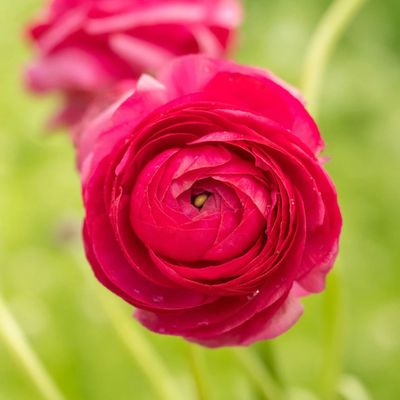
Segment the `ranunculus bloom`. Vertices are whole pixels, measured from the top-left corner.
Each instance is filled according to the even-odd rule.
[[[324,290],[326,275],[331,268],[337,253],[341,222],[335,189],[317,156],[323,145],[318,128],[294,92],[267,72],[201,56],[189,56],[175,60],[155,79],[145,76],[139,80],[136,90],[102,113],[81,134],[78,149],[86,212],[84,238],[87,256],[98,279],[108,288],[137,308],[136,317],[143,325],[156,332],[181,336],[207,346],[246,345],[258,340],[273,338],[287,330],[302,314],[299,297]]]
[[[61,92],[65,99],[65,107],[55,119],[54,123],[72,125],[79,121],[87,106],[95,96],[107,90],[110,86],[124,81],[137,79],[143,72],[151,73],[170,60],[177,56],[195,53],[202,53],[216,57],[224,56],[231,43],[233,32],[241,21],[241,8],[238,0],[52,0],[41,22],[34,25],[30,30],[30,35],[37,47],[39,52],[37,61],[30,66],[27,72],[28,86],[34,91],[40,93],[52,91]]]

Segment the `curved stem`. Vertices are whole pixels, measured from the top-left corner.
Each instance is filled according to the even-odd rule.
[[[44,399],[49,400],[64,400],[64,397],[42,364],[39,358],[29,344],[26,338],[14,317],[1,296],[0,297],[0,337],[2,337],[5,343],[10,349],[31,379],[33,383]]]
[[[178,399],[183,398],[174,383],[174,378],[169,372],[167,368],[160,358],[149,340],[141,333],[134,320],[123,313],[117,304],[100,288],[98,290],[98,297],[112,324],[119,337],[124,344],[135,361],[149,381],[153,389],[157,392],[158,398],[162,400]]]
[[[200,348],[193,344],[188,343],[187,348],[188,356],[196,389],[197,399],[200,400],[209,400],[207,384],[206,385],[207,380],[206,380],[204,375],[203,360],[202,354]]]
[[[280,388],[276,383],[273,377],[260,360],[251,348],[235,348],[233,352],[238,360],[246,371],[249,377],[261,392],[266,400],[284,400],[285,397]]]
[[[280,373],[279,367],[275,353],[273,343],[270,341],[266,340],[255,345],[253,348],[255,348],[258,355],[260,359],[265,366],[270,372],[271,375],[274,379],[277,384],[281,387],[285,386],[284,385],[283,379]]]
[[[157,393],[157,398],[161,400],[180,399],[184,397],[175,382],[173,377],[167,367],[154,348],[152,344],[142,332],[136,322],[130,315],[123,312],[116,296],[110,294],[102,287],[101,287],[90,273],[90,269],[87,265],[81,255],[77,256],[76,249],[72,248],[71,253],[77,264],[80,268],[89,288],[96,294],[99,302],[110,321],[118,337],[127,349],[133,360],[147,378],[152,388]]]
[[[320,88],[328,61],[339,39],[366,0],[335,0],[328,9],[318,25],[312,38],[306,56],[302,76],[301,87],[307,101],[309,110],[314,114],[316,111],[316,104],[318,100]]]
[[[317,110],[317,104],[320,88],[329,59],[339,39],[366,0],[335,0],[319,23],[311,41],[305,60],[301,86],[311,112],[315,114]],[[321,386],[321,397],[325,400],[334,399],[341,373],[342,355],[342,338],[341,297],[341,282],[338,274],[335,270],[330,276],[324,298],[323,308],[325,325],[324,346],[324,357],[320,376]]]
[[[321,399],[326,400],[333,400],[336,395],[342,371],[341,370],[343,351],[343,333],[341,284],[339,276],[335,270],[329,277],[326,290],[323,296],[324,330],[323,355],[323,361],[320,380],[321,384]]]

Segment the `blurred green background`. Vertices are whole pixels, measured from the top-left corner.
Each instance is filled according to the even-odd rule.
[[[68,399],[102,400],[157,399],[153,389],[113,328],[86,274],[90,270],[83,258],[79,235],[82,210],[78,177],[75,171],[73,151],[66,134],[46,135],[43,128],[46,118],[55,105],[54,99],[38,100],[26,94],[21,83],[21,68],[30,58],[30,50],[23,38],[23,24],[40,8],[41,0],[0,0],[0,290],[34,348]],[[319,122],[327,144],[326,154],[332,158],[327,167],[337,186],[344,219],[344,225],[338,269],[341,277],[342,316],[336,346],[342,349],[333,360],[341,360],[343,372],[342,391],[350,391],[350,400],[394,400],[400,395],[400,109],[400,2],[396,0],[368,1],[341,41],[330,63],[321,96]],[[268,68],[293,84],[298,85],[305,49],[315,26],[330,0],[247,0],[246,15],[237,58],[242,62]],[[327,355],[326,312],[326,294],[305,299],[305,314],[295,327],[272,343],[281,379],[291,388],[294,400],[311,399],[304,391],[320,393],[322,383],[320,371]],[[231,350],[201,350],[212,399],[246,400],[260,397]],[[193,384],[188,365],[187,345],[180,339],[153,335],[143,330],[132,319],[132,326],[150,340],[180,386],[185,398],[191,399]],[[0,400],[41,399],[34,387],[0,339]],[[271,343],[254,346],[262,354]],[[130,308],[119,302],[118,306],[129,316]]]

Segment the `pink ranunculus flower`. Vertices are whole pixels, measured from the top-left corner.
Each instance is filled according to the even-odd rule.
[[[326,276],[335,260],[342,223],[335,189],[317,156],[323,145],[318,128],[294,92],[267,72],[203,56],[187,56],[175,60],[160,73],[157,80],[143,75],[136,88],[98,116],[79,136],[78,153],[86,212],[84,239],[87,256],[98,279],[108,288],[137,308],[136,317],[143,325],[155,332],[180,336],[206,346],[247,345],[256,341],[276,337],[293,325],[303,312],[299,297],[324,290]]]
[[[79,120],[94,97],[105,92],[114,84],[137,79],[143,73],[151,73],[176,56],[197,53],[202,53],[215,57],[223,57],[232,43],[233,35],[241,20],[241,11],[240,0],[52,0],[40,21],[30,28],[30,35],[38,50],[37,60],[31,64],[27,71],[28,87],[35,92],[42,93],[57,91],[63,95],[66,105],[54,119],[53,124],[73,125]]]

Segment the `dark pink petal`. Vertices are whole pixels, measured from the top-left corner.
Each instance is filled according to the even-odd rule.
[[[143,325],[156,332],[180,336],[206,346],[243,345],[276,337],[291,327],[303,312],[299,298],[323,289],[326,276],[336,258],[341,221],[335,189],[316,154],[322,142],[316,127],[299,99],[276,79],[264,72],[202,57],[186,57],[173,63],[157,81],[147,77],[139,81],[136,91],[98,114],[96,123],[86,125],[78,139],[83,156],[82,171],[86,217],[84,237],[87,255],[99,280],[111,290],[138,308],[136,316]]]
[[[250,320],[223,335],[207,338],[188,337],[188,340],[196,342],[208,347],[233,346],[247,346],[257,341],[263,340],[272,339],[286,332],[299,319],[303,312],[303,307],[297,299],[289,295],[284,304],[277,303],[257,314]]]
[[[149,77],[143,76],[137,84],[135,92],[126,99],[130,92],[122,93],[120,98],[88,123],[83,132],[79,134],[80,139],[77,145],[78,153],[78,162],[81,167],[81,174],[83,182],[85,182],[92,169],[96,168],[103,158],[110,153],[114,146],[126,138],[140,121],[144,113],[149,113],[163,102],[165,98],[165,92],[163,86],[156,81]]]
[[[268,118],[284,127],[300,138],[315,152],[319,152],[323,147],[323,142],[317,127],[300,100],[278,83],[273,76],[264,71],[254,68],[239,66],[229,62],[220,60],[188,56],[178,60],[161,73],[160,80],[164,82],[169,89],[169,96],[172,98],[192,93],[201,92],[204,99],[233,105],[240,109],[261,115]]]

